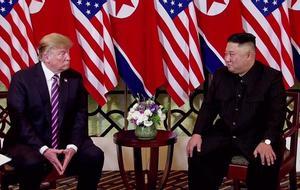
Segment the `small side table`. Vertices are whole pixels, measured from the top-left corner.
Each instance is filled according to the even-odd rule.
[[[173,155],[174,145],[177,141],[177,136],[174,132],[170,131],[158,130],[156,138],[151,140],[141,140],[137,139],[134,133],[134,130],[124,130],[114,134],[113,138],[117,148],[118,163],[122,179],[127,189],[132,189],[129,185],[127,176],[125,170],[123,161],[122,146],[129,147],[133,147],[134,159],[134,164],[136,187],[137,190],[142,190],[147,189],[152,190],[156,189],[156,183],[158,170],[159,148],[161,146],[168,146],[167,157],[164,171],[161,181],[160,179],[159,189],[163,189],[169,174],[171,168]],[[142,161],[141,148],[150,148],[150,165],[149,170],[147,174],[148,183],[145,183],[145,179],[142,166]]]

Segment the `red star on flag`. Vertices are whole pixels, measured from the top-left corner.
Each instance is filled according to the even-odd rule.
[[[214,2],[216,2],[226,5],[226,4],[224,0],[207,0],[207,12],[209,10]]]
[[[129,6],[134,7],[134,5],[133,5],[131,0],[115,0],[116,14],[116,16],[122,7],[124,3],[125,4]]]

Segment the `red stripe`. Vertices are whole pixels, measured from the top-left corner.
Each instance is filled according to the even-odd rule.
[[[96,67],[95,62],[94,64],[88,55],[87,52],[83,51],[82,53],[82,57],[86,66],[88,67],[95,76],[99,82],[103,84],[103,78],[104,74]]]
[[[92,37],[90,31],[92,29],[88,29],[84,26],[78,21],[76,23],[76,27],[78,31],[89,44],[95,53],[99,58],[101,60],[103,60],[103,49],[99,46],[99,42],[95,41]],[[88,49],[83,49],[83,51],[87,51],[87,55],[89,50]]]
[[[282,32],[286,31],[288,38],[290,38],[290,34],[289,23],[286,13],[285,14],[284,10],[282,6],[278,8],[278,11],[274,12],[270,15],[266,17],[265,17],[267,21],[270,25],[274,32],[275,33],[270,33],[268,34],[264,31],[263,30],[259,22],[258,24],[253,17],[255,17],[255,15],[251,15],[248,10],[245,6],[243,12],[245,18],[254,29],[257,33],[257,35],[261,38],[263,42],[270,52],[279,66],[282,68],[282,64],[285,64],[292,75],[294,75],[292,59],[289,55],[288,51],[291,51],[286,49],[285,50],[282,39]],[[275,47],[271,42],[271,37],[272,35],[276,35],[276,36],[279,40],[279,44],[275,44]],[[288,78],[283,73],[285,84],[287,84],[287,80]],[[262,53],[257,56],[261,57],[265,56],[262,51]],[[276,19],[282,23],[278,23],[275,18],[275,16],[279,19]],[[281,51],[279,52],[278,53],[280,47]],[[284,42],[287,43],[291,43],[289,42]],[[267,57],[264,58],[268,59]]]
[[[23,22],[22,22],[24,25],[26,30],[26,34],[27,34],[25,39],[26,41],[27,47],[28,48],[24,50],[27,50],[29,58],[29,65],[35,64],[35,60],[30,56],[28,46],[29,48],[29,44],[30,42],[33,46],[33,48],[36,48],[33,42],[34,42],[33,33],[32,27],[31,26],[29,22],[28,24],[24,10],[23,11],[22,7],[18,6],[14,6],[15,11],[17,12],[20,18]],[[34,53],[36,53],[35,51]]]
[[[280,56],[278,52],[277,51],[276,47],[274,47],[271,41],[269,36],[263,29],[260,24],[261,23],[258,23],[254,17],[255,16],[251,14],[247,8],[248,7],[244,7],[243,11],[243,15],[247,21],[253,28],[257,34],[261,39],[262,41],[268,49],[271,54],[276,62],[277,63],[279,64],[280,62]],[[262,63],[270,65],[269,64],[268,62],[264,62]],[[263,55],[264,55],[263,51],[262,54]]]
[[[280,11],[282,18],[281,16],[282,22],[282,27],[283,27],[285,32],[287,33],[288,37],[291,37],[290,23],[288,18],[283,8],[284,7],[280,7],[279,11]],[[283,56],[284,54],[284,59],[286,66],[287,64],[288,69],[292,75],[293,77],[294,78],[295,78],[295,74],[294,70],[293,61],[288,52],[285,48],[283,53],[282,51]]]
[[[101,94],[100,94],[98,90],[94,88],[94,87],[86,77],[87,76],[83,76],[83,78],[84,84],[87,90],[96,102],[101,106],[103,106],[106,102],[106,101]]]
[[[114,73],[114,76],[111,77],[115,77],[117,81],[117,79],[118,71],[116,63],[112,53],[109,48],[108,46],[109,45],[104,42],[104,56],[106,59],[111,68],[113,73]],[[106,12],[102,8],[103,22],[104,26],[108,33],[109,33],[109,36],[111,39],[112,33],[110,26],[109,18]],[[113,81],[110,81],[109,76],[108,78],[107,73],[105,73],[105,86],[106,86],[108,91],[113,89],[115,86],[113,83]],[[112,49],[114,48],[112,47],[111,47]]]
[[[172,87],[173,86],[167,86],[166,89],[168,93],[172,98],[175,103],[179,106],[181,106],[185,103],[178,95],[174,90]]]
[[[0,56],[5,65],[7,65],[11,74],[14,73],[14,72],[11,66],[10,56],[7,54],[6,55],[6,51],[1,48],[0,51]],[[1,27],[0,29],[0,34],[1,32]]]
[[[13,57],[17,64],[22,68],[28,67],[26,65],[21,58],[19,54],[15,49],[13,46],[11,36],[6,33],[6,31],[4,31],[0,26],[0,30],[1,36],[11,49],[11,55],[7,55],[10,57]],[[5,52],[8,50],[4,50]]]
[[[189,12],[187,12],[188,17],[189,21],[189,29],[191,36],[192,37],[194,42],[195,42],[197,50],[193,50],[198,53],[200,58],[201,58],[200,53],[200,44],[196,27],[193,23],[193,21]],[[202,67],[202,63],[198,63],[193,56],[191,52],[190,57],[190,67],[193,71],[197,78],[200,83],[204,82],[204,76],[203,76],[199,67]],[[191,85],[190,90],[192,90],[197,87],[192,86]]]

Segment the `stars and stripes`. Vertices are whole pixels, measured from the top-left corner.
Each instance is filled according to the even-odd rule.
[[[12,75],[19,70],[37,62],[37,55],[33,43],[32,29],[28,6],[24,0],[0,0],[0,65],[0,79],[8,89],[10,80]]]
[[[71,5],[74,17],[76,18],[76,29],[78,41],[82,48],[83,66],[83,70],[85,81],[85,85],[87,89],[92,96],[101,106],[106,103],[106,99],[105,94],[114,88],[117,84],[118,73],[115,58],[115,54],[111,34],[110,21],[108,12],[107,1],[105,0],[71,0]]]
[[[165,76],[166,76],[168,83],[166,88],[169,94],[176,103],[180,106],[187,102],[191,91],[199,86],[204,80],[204,76],[201,58],[200,57],[200,46],[197,31],[197,21],[193,0],[156,0],[156,8],[160,19],[159,22],[159,31],[160,41],[164,49],[163,55]]]
[[[292,52],[291,43],[291,38],[290,25],[288,15],[288,5],[286,0],[251,0],[253,1],[246,0],[242,0],[243,7],[242,11],[243,21],[243,26],[244,30],[253,34],[257,37],[256,40],[258,52],[258,59],[272,67],[276,69],[281,71],[283,75],[286,87],[290,87],[294,85],[294,72]]]

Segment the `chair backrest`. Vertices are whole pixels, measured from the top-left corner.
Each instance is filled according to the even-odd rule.
[[[287,148],[291,151],[290,152],[289,156],[294,157],[297,155],[298,132],[298,130],[300,126],[300,92],[287,91],[287,95],[286,118],[283,136],[284,139],[289,139],[290,141],[290,146]]]
[[[8,111],[6,106],[0,104],[0,140],[1,138],[0,150],[2,147],[2,141],[4,138],[8,129],[10,128],[10,122],[8,114]],[[0,92],[0,99],[1,103],[2,101],[6,101],[8,92]]]

